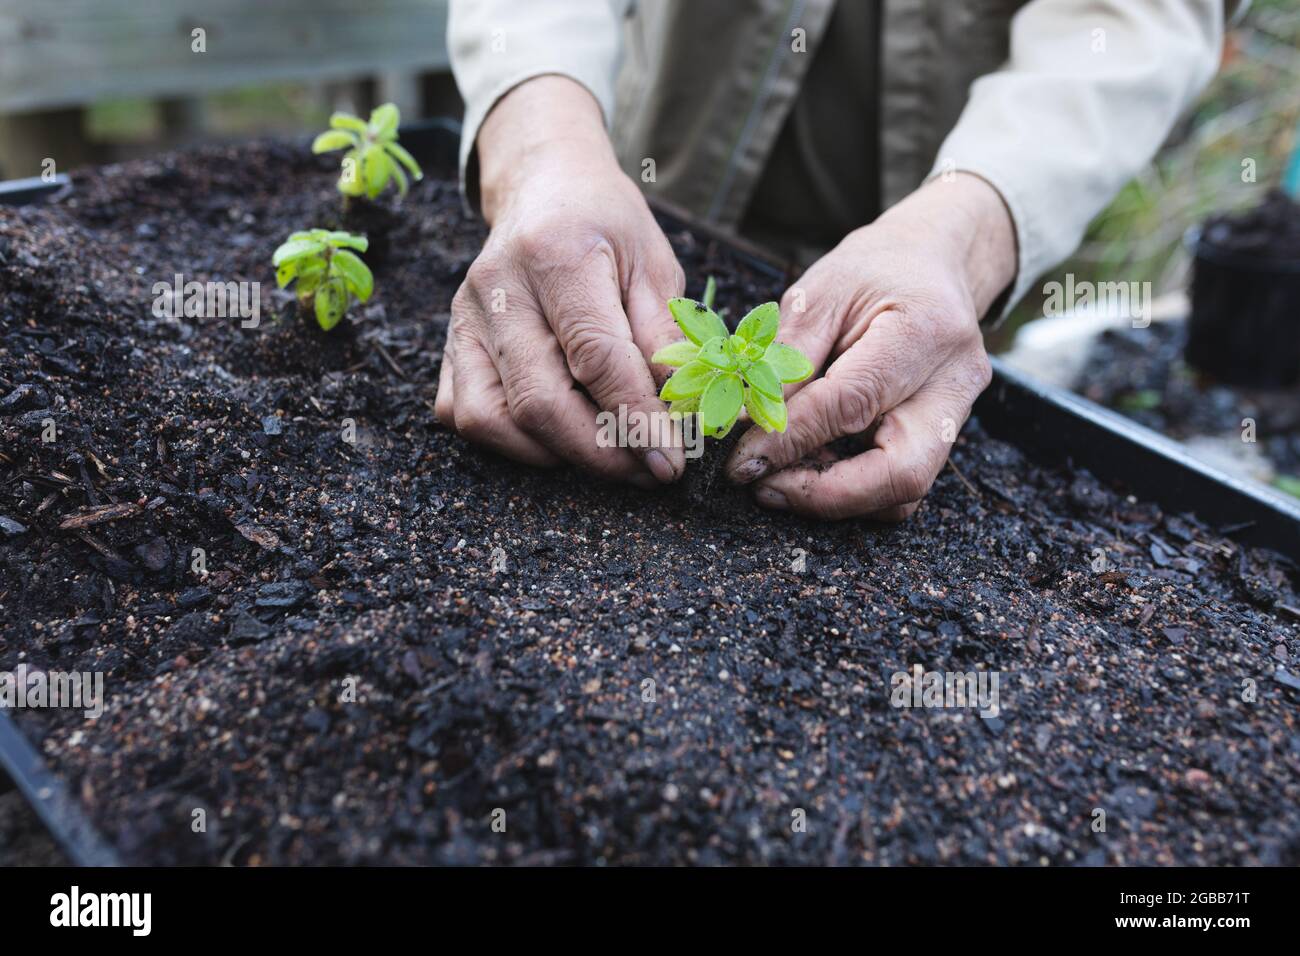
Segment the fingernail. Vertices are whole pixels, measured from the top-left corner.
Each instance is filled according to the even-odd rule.
[[[789,506],[786,496],[780,491],[769,486],[759,486],[755,492],[756,501],[764,507],[781,510],[787,510]]]
[[[665,484],[672,483],[676,478],[676,473],[666,456],[660,450],[652,449],[646,453],[644,460],[647,466],[658,481]]]
[[[640,489],[649,491],[654,490],[660,487],[660,483],[652,475],[644,473],[636,473],[629,477],[629,483]]]
[[[742,483],[748,483],[761,477],[768,471],[769,463],[765,458],[753,458],[743,462],[734,469],[733,474],[735,480]]]

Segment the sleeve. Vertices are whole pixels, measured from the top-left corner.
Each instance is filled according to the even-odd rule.
[[[1003,308],[1008,311],[1042,274],[1069,256],[1081,241],[1088,224],[1157,151],[1178,118],[1215,74],[1222,47],[1224,0],[1032,0],[1012,20],[1009,61],[998,71],[975,80],[960,119],[943,143],[930,178],[946,172],[967,171],[986,179],[1002,194],[1014,222],[1019,251],[1017,274]]]
[[[477,204],[477,165],[474,152],[479,128],[497,101],[513,88],[531,77],[548,74],[564,75],[583,85],[599,103],[607,124],[611,122],[616,77],[622,53],[622,21],[627,12],[628,0],[451,0],[447,39],[453,74],[465,104],[460,153],[461,194],[471,206]]]

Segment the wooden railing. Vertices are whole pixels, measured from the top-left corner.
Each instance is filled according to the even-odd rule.
[[[171,107],[212,91],[279,81],[341,82],[364,78],[376,82],[381,99],[393,99],[410,114],[418,76],[449,69],[445,42],[448,0],[0,0],[0,160],[6,167],[27,166],[49,147],[31,140],[47,140],[73,159],[82,108],[101,99],[131,97],[163,100]],[[5,169],[7,175],[34,175],[34,170]],[[183,108],[167,114],[185,117]]]

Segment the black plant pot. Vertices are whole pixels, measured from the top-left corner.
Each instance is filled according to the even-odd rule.
[[[1277,223],[1271,214],[1265,224],[1252,212],[1249,224],[1241,220],[1212,220],[1202,229],[1190,230],[1187,241],[1194,257],[1191,312],[1185,356],[1189,364],[1224,383],[1265,388],[1293,385],[1300,381],[1300,257],[1293,235],[1284,230],[1271,243],[1241,242],[1241,228],[1270,228]],[[1272,197],[1267,205],[1277,206]]]

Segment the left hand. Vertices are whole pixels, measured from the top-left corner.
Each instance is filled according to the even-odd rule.
[[[978,321],[1015,276],[1017,257],[1014,225],[1000,194],[982,178],[961,172],[949,180],[934,179],[867,226],[856,230],[813,266],[782,298],[782,341],[801,349],[819,368],[830,358],[825,375],[808,383],[789,399],[788,430],[769,434],[754,426],[744,434],[728,463],[728,476],[739,483],[757,482],[754,496],[760,505],[829,519],[862,516],[881,521],[900,521],[915,511],[947,460],[949,450],[974,401],[992,379]],[[831,455],[824,447],[837,438],[867,433],[872,448],[824,468]],[[822,458],[821,467],[810,467],[807,458]]]

